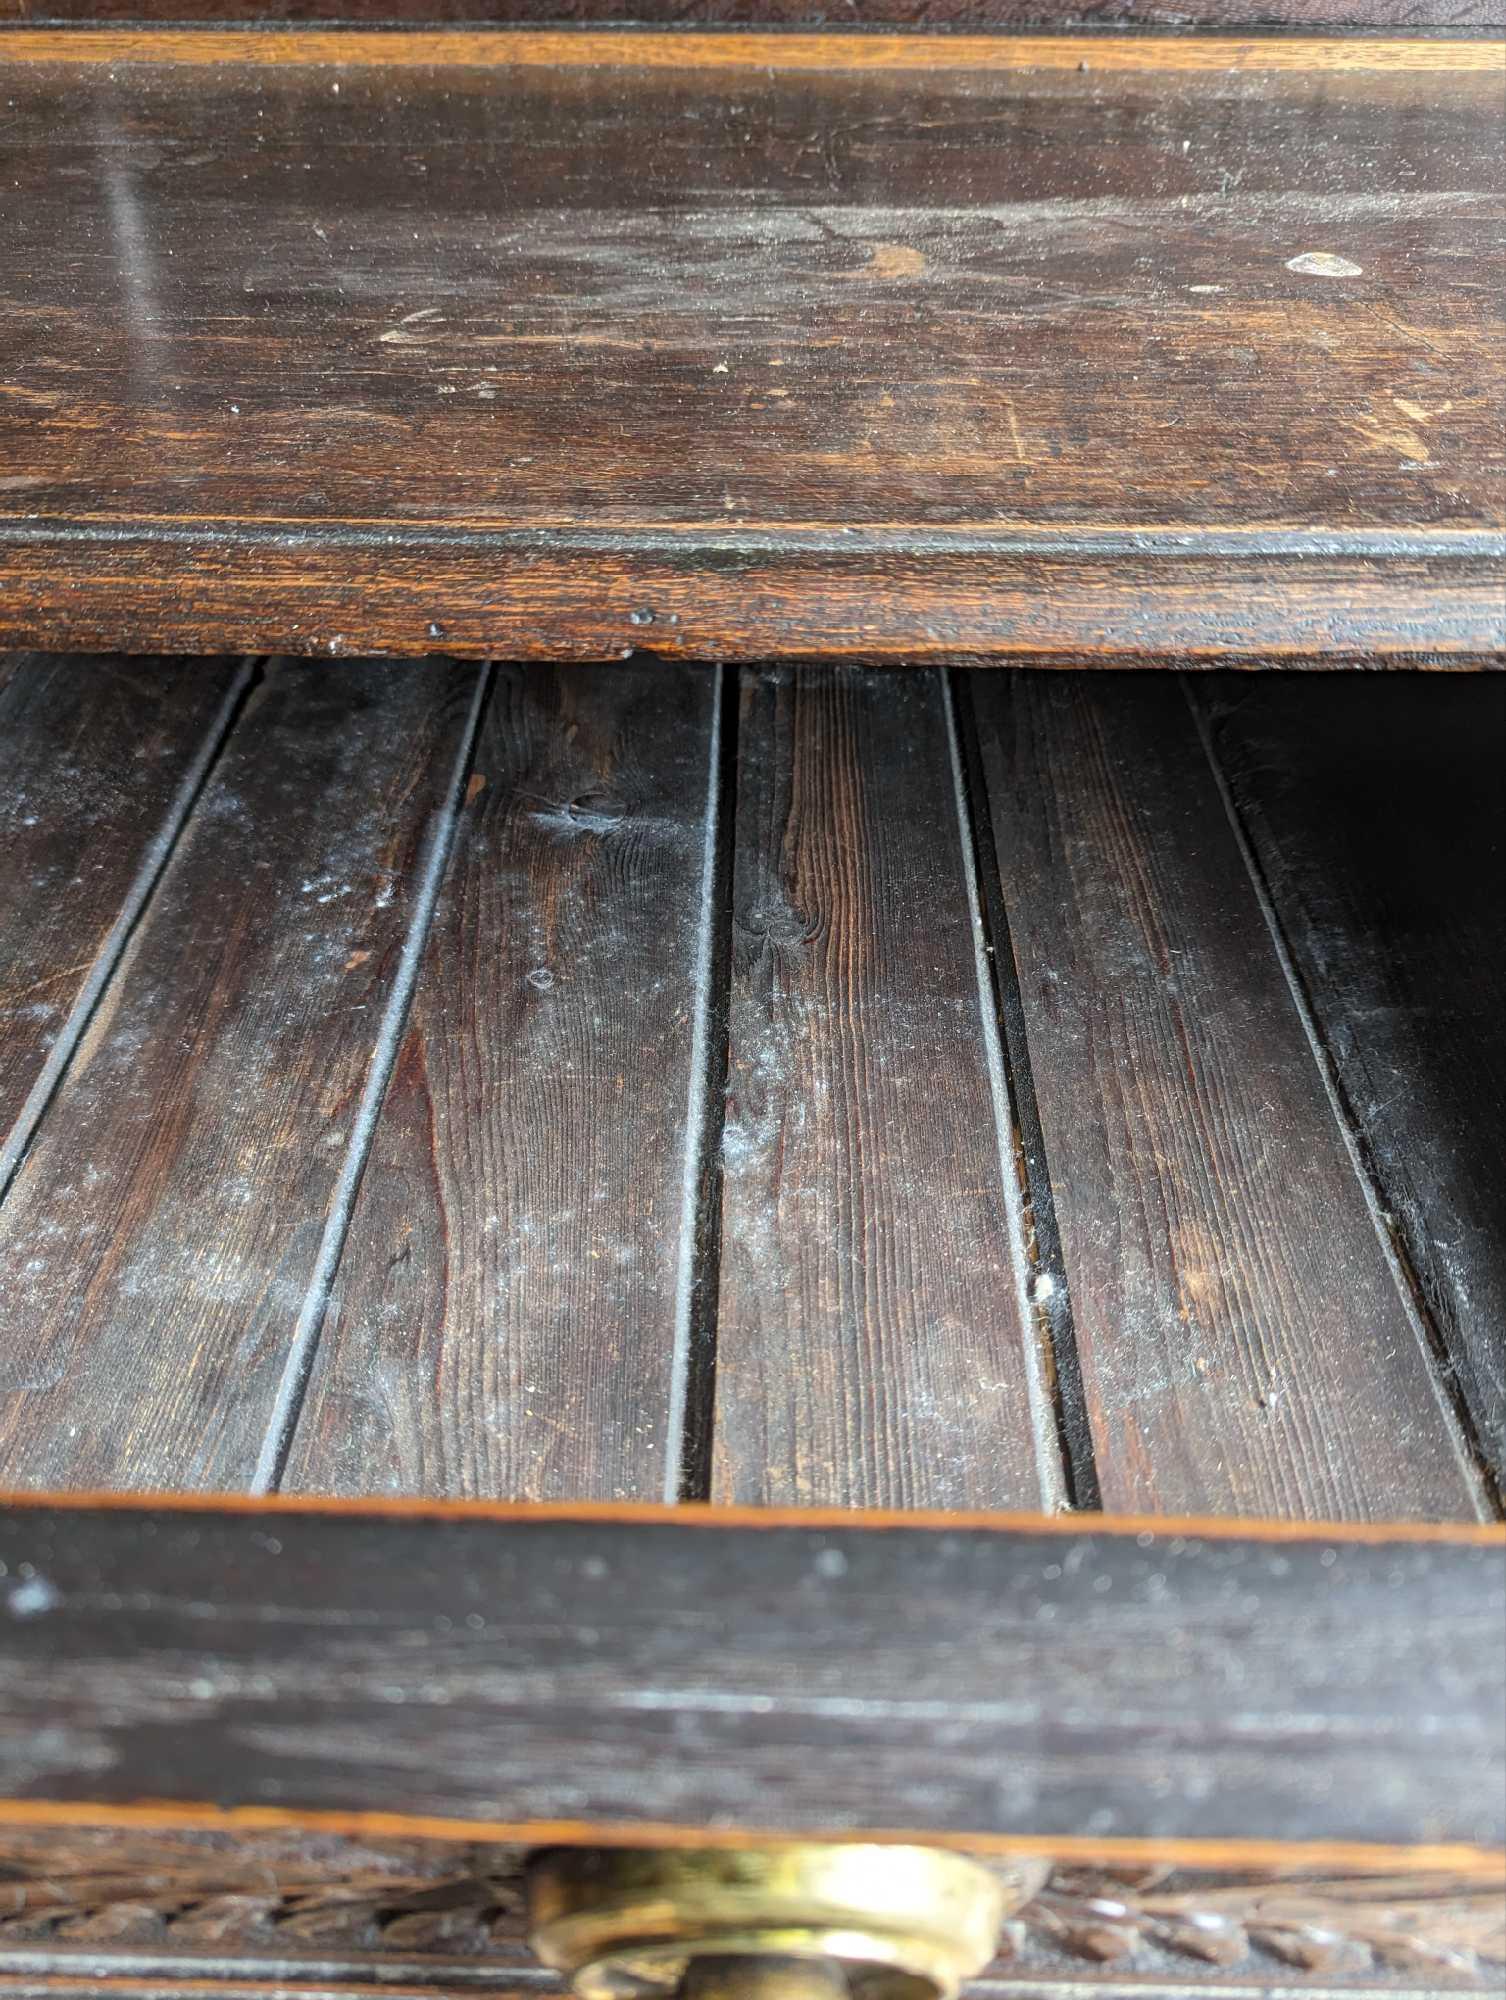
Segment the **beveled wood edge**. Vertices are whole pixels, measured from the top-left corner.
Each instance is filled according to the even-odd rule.
[[[1439,1544],[1506,1548],[1506,1523],[1319,1521],[1230,1516],[1135,1515],[1085,1512],[960,1511],[819,1507],[762,1507],[701,1502],[503,1501],[396,1496],[324,1497],[290,1494],[0,1489],[0,1509],[87,1512],[97,1511],[356,1516],[409,1520],[608,1523],[632,1526],[659,1524],[710,1529],[979,1530],[1007,1533],[1128,1536],[1158,1540],[1189,1538],[1229,1541]]]
[[[0,1797],[0,1824],[21,1826],[148,1828],[220,1832],[289,1830],[373,1839],[398,1837],[535,1846],[685,1847],[742,1850],[787,1841],[888,1846],[916,1845],[981,1856],[1030,1856],[1061,1864],[1164,1865],[1190,1869],[1317,1869],[1335,1873],[1388,1875],[1399,1867],[1495,1884],[1501,1880],[1506,1850],[1451,1843],[1406,1845],[1335,1841],[995,1835],[911,1827],[808,1829],[691,1826],[678,1822],[563,1820],[502,1820],[396,1813],[194,1804],[146,1799],[127,1804],[81,1801],[17,1800]]]
[[[1322,656],[1492,658],[1506,647],[1498,553],[1370,535],[1359,548],[1269,547],[1196,532],[1105,560],[1113,544],[1002,550],[982,539],[905,550],[892,539],[838,553],[818,542],[756,547],[726,563],[721,540],[616,538],[606,549],[509,534],[408,540],[342,524],[265,543],[242,530],[222,539],[193,521],[148,532],[91,524],[56,531],[0,518],[0,643],[29,650],[421,655],[607,661],[645,650],[659,657],[730,662],[817,658],[892,663],[1016,660],[1123,664],[1161,657],[1226,661]],[[1240,606],[1232,627],[1223,606]]]
[[[1461,38],[1276,33],[1256,35],[1158,33],[1020,34],[888,32],[593,28],[402,29],[164,26],[103,28],[82,24],[56,27],[0,26],[0,55],[6,61],[103,66],[125,62],[265,66],[331,63],[345,66],[510,68],[755,69],[762,71],[936,72],[950,69],[1240,72],[1363,71],[1506,74],[1506,41],[1490,29]]]

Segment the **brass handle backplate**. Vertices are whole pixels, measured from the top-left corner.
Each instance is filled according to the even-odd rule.
[[[783,1843],[744,1849],[558,1849],[535,1856],[530,1871],[531,1941],[542,1962],[567,1975],[584,2000],[899,2000],[952,2000],[962,1980],[983,1969],[995,1954],[1003,1917],[1036,1892],[1045,1866],[1025,1860],[992,1871],[954,1853],[901,1845]]]

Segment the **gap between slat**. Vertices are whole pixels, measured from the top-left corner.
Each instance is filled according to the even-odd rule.
[[[717,667],[709,742],[700,906],[694,975],[695,1011],[683,1146],[679,1257],[664,1473],[665,1501],[702,1501],[710,1497],[721,1232],[722,1140],[728,1056],[728,1016],[737,754],[737,668]]]
[[[1415,1281],[1401,1246],[1387,1223],[1379,1176],[1362,1126],[1348,1098],[1323,1029],[1322,1018],[1298,968],[1273,895],[1216,750],[1205,711],[1185,672],[1178,679],[1244,866],[1332,1114],[1405,1315],[1423,1353],[1432,1390],[1446,1421],[1452,1419],[1456,1452],[1474,1487],[1479,1518],[1500,1518],[1503,1501],[1466,1403],[1458,1390],[1446,1343]]]
[[[1102,1501],[1049,1162],[1034,1082],[1016,964],[993,831],[970,691],[963,700],[956,669],[948,671],[948,715],[958,772],[959,816],[981,946],[980,1004],[986,1034],[997,1040],[1008,1116],[1000,1131],[1001,1171],[1012,1168],[1020,1184],[1024,1249],[1031,1275],[1030,1296],[1052,1399],[1068,1507],[1101,1511]]]
[[[92,966],[0,1150],[0,1202],[6,1197],[47,1111],[72,1064],[90,1023],[166,870],[196,804],[230,738],[236,720],[265,663],[259,655],[244,659],[178,786],[162,822],[147,845],[115,919],[103,941]]]
[[[1036,1331],[1036,1343],[1025,1345],[1025,1374],[1033,1427],[1042,1507],[1053,1513],[1081,1503],[1084,1490],[1096,1494],[1089,1447],[1085,1478],[1059,1396],[1063,1373],[1055,1348],[1058,1314],[1041,1311],[1041,1279],[1047,1277],[1060,1292],[1070,1326],[1064,1270],[1042,1268],[1038,1227],[1033,1238],[1025,1210],[1035,1191],[1016,1149],[1018,1075],[1014,1073],[1001,1028],[1002,1013],[996,984],[998,939],[991,937],[982,889],[975,782],[970,783],[951,671],[941,669],[938,680],[954,788],[959,846],[974,947],[979,1026],[996,1129],[1000,1185],[1008,1224],[1010,1265],[1018,1277],[1021,1324]]]
[[[413,910],[394,981],[388,995],[373,1048],[361,1101],[354,1119],[317,1253],[250,1484],[252,1494],[275,1493],[281,1481],[297,1424],[367,1156],[401,1041],[456,831],[462,798],[493,676],[490,662],[480,667],[444,801],[432,822],[420,868]]]

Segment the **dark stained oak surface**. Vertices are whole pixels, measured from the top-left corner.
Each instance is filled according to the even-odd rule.
[[[1101,1491],[1108,1508],[1331,1518],[1453,1517],[1486,1505],[1454,1413],[1435,1381],[1426,1332],[1387,1257],[1182,691],[1170,678],[1011,676],[972,683],[998,861],[1052,1180]]]
[[[745,675],[741,718],[716,1371],[715,1497],[778,1504],[1054,1506],[1062,1486],[1050,1396],[1031,1303],[1012,1147],[989,1074],[999,1060],[980,996],[965,830],[959,821],[945,686],[940,677],[812,668]]]
[[[1456,1864],[1506,1840],[1506,1574],[1499,1531],[1418,1539],[1317,1529],[1294,1533],[937,1517],[935,1526],[779,1516],[509,1516],[13,1506],[0,1516],[0,1792],[8,1818],[59,1808],[190,1817],[252,1807],[282,1819],[380,1831],[546,1839],[562,1830],[871,1833],[918,1829],[965,1846],[1023,1838],[1067,1854],[1195,1850],[1205,1864],[1279,1855],[1281,1842],[1322,1844],[1335,1867],[1355,1846],[1448,1848]]]
[[[404,668],[282,663],[256,689],[98,1009],[66,1081],[0,1210],[0,1477],[7,1486],[92,1484],[120,1488],[244,1487],[252,1480],[331,1222],[414,902],[424,845],[446,800],[477,670],[443,663]]]
[[[738,35],[11,30],[1,41],[0,223],[0,632],[25,642],[267,646],[605,657],[639,646],[704,658],[828,652],[859,656],[1490,652],[1505,645],[1500,500],[1499,47],[1487,41]]]
[[[694,1089],[706,835],[718,774],[711,758],[716,676],[684,668],[642,667],[570,671],[500,668],[486,710],[445,890],[365,1173],[287,1478],[288,1489],[322,1493],[418,1492],[524,1498],[658,1498],[678,1481],[669,1426],[689,1255],[681,1224]]]
[[[1219,759],[1242,813],[1274,904],[1408,1265],[1438,1326],[1496,1478],[1506,1478],[1506,1173],[1498,1137],[1506,1127],[1506,688],[1499,679],[1435,684],[1406,677],[1375,684],[1361,700],[1345,700],[1341,683],[1320,680],[1300,699],[1292,687],[1265,678],[1199,689]]]

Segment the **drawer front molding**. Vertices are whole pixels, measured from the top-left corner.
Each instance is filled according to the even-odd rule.
[[[539,1979],[524,1946],[524,1849],[516,1845],[415,1840],[372,1841],[287,1831],[227,1833],[111,1828],[0,1828],[0,1975],[45,1967],[60,1978],[81,1959],[135,1968],[151,1963],[190,1978],[196,1962],[232,1963],[244,1977],[338,1977],[345,1982],[424,1978],[491,1984],[513,1973]],[[1193,1871],[1056,1867],[1034,1899],[1006,1920],[989,1980],[1064,1980],[1108,1986],[1136,1979],[1274,1987],[1492,1990],[1506,1961],[1506,1883],[1417,1871],[1341,1875],[1289,1870]]]

